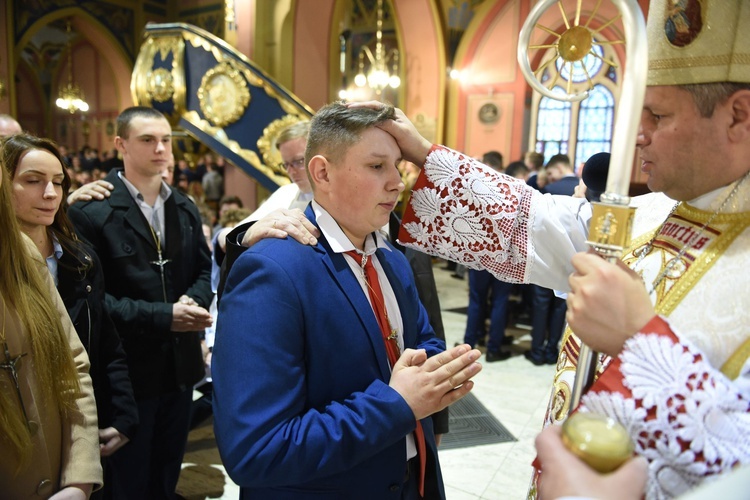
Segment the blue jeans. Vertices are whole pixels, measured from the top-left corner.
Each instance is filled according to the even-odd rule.
[[[487,348],[488,352],[496,353],[500,351],[505,332],[507,322],[508,304],[513,285],[499,280],[486,271],[478,271],[469,269],[468,273],[469,277],[469,302],[467,314],[467,324],[464,338],[464,342],[474,347],[479,339],[485,336],[485,321],[488,316],[488,299],[492,301],[489,305],[490,328]]]
[[[533,296],[531,357],[535,360],[551,362],[557,360],[558,354],[558,345],[561,339],[565,325],[566,303],[563,299],[556,297],[553,290],[541,287],[533,284]]]

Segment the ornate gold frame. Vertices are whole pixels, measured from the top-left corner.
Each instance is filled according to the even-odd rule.
[[[153,102],[167,102],[171,99],[174,106],[174,113],[168,117],[173,127],[179,120],[180,116],[186,109],[184,67],[184,41],[181,35],[162,36],[150,37],[145,40],[136,60],[131,81],[131,92],[134,102],[143,105],[149,105]],[[165,60],[171,51],[173,55],[171,68],[153,68],[153,62],[155,57],[158,52],[162,60]]]
[[[204,74],[197,95],[201,110],[208,120],[216,126],[223,127],[237,121],[244,113],[251,99],[250,93],[246,82],[239,70],[231,60],[225,59]]]
[[[278,167],[282,160],[280,153],[276,146],[276,140],[280,132],[288,127],[305,119],[298,115],[288,114],[281,118],[274,120],[264,129],[263,134],[257,141],[258,148],[262,155],[264,163],[278,175],[287,176],[286,170]]]

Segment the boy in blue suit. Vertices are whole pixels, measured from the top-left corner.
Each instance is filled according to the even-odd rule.
[[[466,395],[474,385],[470,379],[480,371],[479,352],[464,345],[445,351],[445,344],[435,337],[419,300],[408,261],[379,235],[404,188],[397,167],[402,155],[394,139],[375,125],[393,117],[394,110],[350,109],[336,102],[323,108],[313,118],[305,156],[315,198],[305,213],[322,233],[315,246],[302,245],[291,239],[265,239],[244,252],[232,266],[220,306],[213,365],[216,437],[224,465],[232,478],[242,487],[242,498],[347,498],[378,499],[421,498],[445,498],[430,416]],[[400,356],[391,367],[360,263],[363,254],[374,263],[383,293],[387,321],[397,340]],[[425,457],[417,452],[420,442],[415,429],[424,430]],[[427,460],[422,472],[419,459]]]

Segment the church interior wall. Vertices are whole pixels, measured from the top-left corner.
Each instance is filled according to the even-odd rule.
[[[39,80],[36,76],[36,71],[23,60],[18,66],[14,72],[14,82],[17,89],[24,89],[24,98],[17,101],[14,114],[25,129],[35,134],[44,135],[48,128],[45,122],[43,113],[39,111],[45,108],[45,96],[44,91]]]
[[[445,41],[441,24],[442,15],[435,3],[427,0],[394,0],[394,11],[396,15],[397,34],[401,38],[404,56],[402,62],[405,66],[403,81],[405,86],[405,102],[401,105],[407,115],[412,117],[422,133],[431,141],[443,142],[443,118],[445,106],[445,94],[447,71],[445,52]]]
[[[329,35],[332,29],[334,0],[320,0],[315,2],[297,1],[294,6],[295,19],[294,26],[293,86],[292,91],[314,109],[318,109],[333,99],[329,94],[329,66],[334,63],[330,59],[329,42]]]
[[[403,66],[399,104],[427,138],[477,156],[490,149],[500,150],[509,162],[520,157],[530,141],[532,94],[518,69],[515,55],[518,31],[535,2],[531,0],[484,0],[455,2],[444,0],[386,0],[391,10]],[[9,13],[4,23],[5,35],[0,37],[0,79],[7,83],[8,95],[0,100],[0,112],[15,113],[28,128],[58,140],[71,138],[74,147],[84,141],[82,125],[52,108],[58,83],[63,80],[66,72],[55,71],[55,80],[46,87],[35,80],[34,70],[19,61],[19,55],[32,34],[44,24],[70,17],[80,37],[76,42],[74,57],[76,80],[82,85],[92,108],[88,116],[91,144],[104,149],[112,143],[105,127],[119,111],[133,103],[128,85],[145,23],[166,21],[193,22],[215,34],[224,34],[224,2],[215,0],[150,0],[82,2],[71,8],[68,2],[49,0],[35,2],[44,14],[19,37],[13,16],[19,1],[0,0],[0,12]],[[339,85],[337,39],[341,16],[352,0],[235,1],[237,47],[276,80],[314,109],[336,99]],[[452,31],[449,24],[451,9],[460,7],[471,20],[462,32]],[[232,183],[233,189],[256,191],[254,181],[249,178]],[[595,21],[600,26],[615,8],[605,1]],[[451,67],[466,70],[464,80],[451,80],[447,74]],[[574,12],[578,0],[562,0],[565,11]],[[606,37],[618,37],[617,29],[610,27],[602,31]],[[559,17],[558,9],[550,9],[543,19]],[[112,30],[113,20],[118,20],[124,32]],[[548,43],[549,35],[538,35],[539,43]],[[596,2],[584,2],[584,9],[591,9]],[[622,47],[613,47],[624,58]],[[645,10],[648,1],[638,0]]]
[[[469,25],[458,47],[454,61],[454,68],[461,71],[461,76],[451,88],[450,114],[457,117],[455,129],[451,130],[448,135],[454,147],[475,157],[479,157],[489,150],[496,150],[502,153],[507,162],[520,157],[524,132],[521,128],[525,103],[525,84],[516,63],[517,34],[522,22],[521,13],[526,2],[520,0],[498,1],[486,4]]]

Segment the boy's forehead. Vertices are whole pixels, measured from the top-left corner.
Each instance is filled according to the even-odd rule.
[[[171,135],[172,131],[168,121],[164,118],[147,117],[139,116],[133,118],[130,123],[130,130],[137,135]]]

